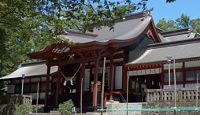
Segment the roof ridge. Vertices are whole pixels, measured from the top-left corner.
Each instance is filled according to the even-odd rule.
[[[165,37],[167,37],[176,35],[185,34],[193,31],[190,30],[190,28],[183,28],[185,29],[180,29],[169,31],[164,32],[160,32],[161,35]]]
[[[174,46],[187,44],[196,43],[200,42],[200,37],[196,38],[180,41],[175,41],[171,42],[159,43],[151,44],[147,46],[147,49],[152,49],[165,47],[169,47]]]
[[[127,21],[127,20],[139,18],[147,16],[151,16],[150,12],[154,9],[147,9],[147,10],[139,12],[129,14],[125,15],[123,15],[123,16],[118,18],[117,20],[116,18],[116,24],[118,22]]]
[[[34,62],[29,62],[20,64],[20,67],[24,67],[32,65],[45,64],[47,62],[45,60],[42,60]]]

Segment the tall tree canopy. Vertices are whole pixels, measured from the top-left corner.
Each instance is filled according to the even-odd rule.
[[[43,48],[47,45],[53,42],[57,42],[59,40],[55,36],[66,30],[71,28],[79,30],[83,32],[93,29],[94,27],[107,26],[112,27],[114,23],[116,18],[119,18],[124,15],[134,12],[135,10],[145,8],[145,2],[142,0],[140,2],[136,3],[131,2],[131,0],[125,0],[121,2],[110,0],[2,0],[0,3],[0,54],[1,52],[0,61],[0,77],[7,74],[15,69],[16,69],[17,65],[27,60],[26,54],[34,50],[39,50]]]
[[[193,29],[193,31],[200,33],[200,18],[194,19],[190,19],[190,17],[184,14],[183,13],[180,17],[175,20],[167,20],[163,19],[159,20],[158,24],[157,22],[157,27],[158,27],[164,31],[170,31],[178,29],[191,28]]]
[[[115,21],[115,19],[127,14],[131,13],[139,9],[145,9],[147,0],[140,0],[136,3],[131,0],[83,0],[1,0],[0,3],[0,54],[1,52],[0,61],[0,77],[7,74],[16,69],[17,65],[27,60],[26,54],[30,52],[35,50],[39,50],[43,48],[50,43],[60,40],[55,37],[59,34],[63,31],[71,28],[79,30],[83,32],[93,29],[94,27],[107,26],[112,27]],[[167,2],[172,2],[176,0],[164,0]]]

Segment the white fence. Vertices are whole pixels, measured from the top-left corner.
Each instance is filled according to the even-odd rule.
[[[174,100],[175,96],[175,92],[172,88],[171,90],[167,89],[148,89],[146,93],[147,93],[147,97],[146,97],[147,102],[158,101],[170,101]],[[190,101],[200,99],[200,92],[196,90],[192,89],[180,89],[182,90],[177,90],[176,92],[176,96],[177,100],[176,98],[177,101],[181,100]]]
[[[23,104],[32,104],[32,96],[28,95],[23,95]]]

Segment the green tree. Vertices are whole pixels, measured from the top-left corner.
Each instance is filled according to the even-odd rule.
[[[200,18],[194,19],[190,19],[190,17],[185,14],[182,14],[180,17],[175,20],[167,20],[163,19],[159,20],[159,21],[156,26],[164,31],[170,31],[178,29],[191,28],[193,29],[193,31],[200,33]]]
[[[183,28],[189,28],[190,24],[190,20],[191,21],[189,16],[188,16],[184,14],[182,14],[180,18],[176,19],[176,23],[178,28],[180,29]]]
[[[108,26],[112,28],[116,18],[119,18],[126,14],[132,13],[136,10],[141,9],[145,10],[146,6],[146,0],[141,0],[137,3],[130,0],[125,0],[122,2],[110,0],[1,0],[0,3],[0,54],[1,52],[0,61],[0,76],[5,75],[16,69],[17,65],[22,62],[27,60],[26,54],[34,50],[39,50],[51,43],[59,41],[55,36],[59,34],[68,29],[77,29],[83,32],[93,29],[95,27],[99,28],[101,26]],[[171,2],[175,0],[166,0],[166,2]]]
[[[156,26],[164,31],[176,30],[177,29],[176,22],[172,20],[170,20],[168,21],[163,18],[164,19],[159,20],[159,21]]]
[[[131,13],[138,9],[141,9],[145,4],[142,0],[138,3],[133,3],[129,0],[125,0],[124,2],[119,2],[111,0],[49,0],[2,0],[0,3],[0,54],[1,52],[0,61],[0,77],[7,74],[16,69],[19,64],[23,62],[28,60],[26,54],[34,50],[39,50],[45,47],[53,42],[58,42],[59,40],[56,36],[66,30],[71,29],[77,29],[83,32],[93,29],[95,27],[99,28],[101,26],[108,26],[112,28],[116,18],[120,18],[123,15]]]
[[[190,21],[190,25],[194,30],[195,31],[199,33],[200,33],[200,18],[196,18],[198,19],[193,19]]]

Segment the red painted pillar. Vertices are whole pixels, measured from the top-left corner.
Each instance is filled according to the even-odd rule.
[[[122,77],[123,83],[123,87],[122,87],[124,92],[126,92],[127,86],[127,79],[128,71],[128,67],[123,66],[123,79]]]
[[[127,92],[127,82],[128,72],[131,71],[127,68],[129,67],[124,67],[124,71],[123,80],[123,91],[126,92]]]
[[[98,66],[99,60],[98,57],[95,61],[94,74],[94,78],[93,91],[93,107],[97,107],[97,102],[98,88]]]
[[[50,69],[51,67],[48,63],[47,65],[47,72],[46,81],[46,85],[45,98],[45,108],[49,107],[48,106],[48,98],[49,88],[50,74]]]
[[[58,102],[59,99],[57,98],[59,98],[60,88],[61,90],[60,85],[60,80],[61,78],[60,73],[61,69],[62,68],[58,67],[58,70],[56,82],[57,82],[56,87],[56,92],[55,101],[55,105],[57,108],[59,103]]]
[[[114,68],[113,57],[111,57],[110,60],[110,98],[108,99],[113,100],[113,94],[114,80]]]

